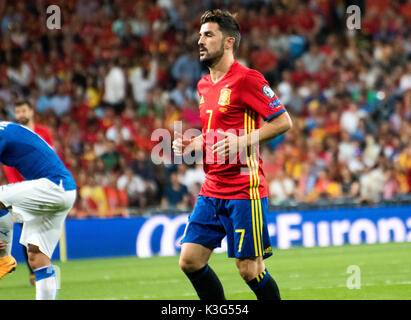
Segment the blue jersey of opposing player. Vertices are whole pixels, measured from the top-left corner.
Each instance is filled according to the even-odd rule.
[[[66,191],[75,190],[76,186],[75,182],[71,174],[66,168],[63,163],[53,149],[37,134],[25,127],[15,123],[7,122],[0,122],[0,162],[8,166],[16,168],[26,180],[33,180],[43,178],[47,178],[58,185],[62,185]]]

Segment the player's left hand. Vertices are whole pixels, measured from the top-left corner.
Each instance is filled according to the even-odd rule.
[[[225,138],[219,141],[212,146],[213,153],[221,157],[226,158],[238,154],[240,150],[244,149],[246,145],[246,136],[238,136],[230,132],[226,132],[218,131],[218,133],[225,136]]]

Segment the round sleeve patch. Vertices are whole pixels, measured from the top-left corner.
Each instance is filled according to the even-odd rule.
[[[270,86],[266,85],[264,86],[263,86],[262,90],[265,96],[269,97],[271,99],[273,98],[275,94],[273,90],[272,90]]]

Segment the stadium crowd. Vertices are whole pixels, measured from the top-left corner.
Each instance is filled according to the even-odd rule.
[[[175,120],[183,121],[183,129],[201,128],[196,83],[208,71],[199,63],[197,45],[200,15],[209,8],[225,8],[236,13],[243,34],[237,56],[238,62],[262,72],[292,116],[294,124],[293,129],[260,148],[272,204],[276,205],[292,201],[310,203],[325,200],[351,200],[357,203],[371,204],[411,193],[411,1],[367,0],[362,3],[361,30],[349,30],[346,25],[346,5],[340,1],[303,0],[163,0],[153,1],[135,0],[11,1],[0,2],[0,113],[3,120],[13,120],[13,101],[19,97],[27,98],[36,109],[36,122],[48,126],[52,132],[55,149],[75,178],[79,196],[70,217],[100,217],[137,215],[165,210],[191,210],[205,176],[201,165],[187,165],[153,164],[150,153],[157,142],[150,139],[154,129],[165,128],[172,134]],[[61,9],[61,29],[48,29],[46,7],[56,3]],[[1,184],[8,184],[2,174]]]

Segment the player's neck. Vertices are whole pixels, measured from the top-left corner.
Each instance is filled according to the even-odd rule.
[[[34,122],[31,122],[27,123],[26,127],[33,131],[34,131]]]
[[[230,69],[232,65],[235,61],[233,55],[224,55],[217,64],[209,68],[210,72],[211,79],[213,83],[216,83],[222,79],[227,73]]]

